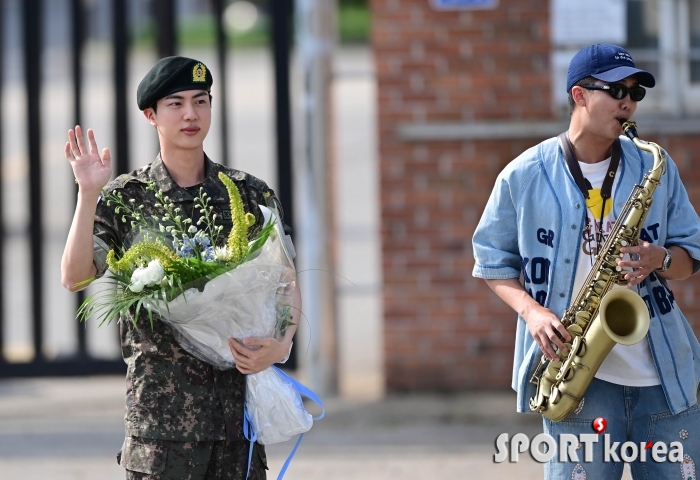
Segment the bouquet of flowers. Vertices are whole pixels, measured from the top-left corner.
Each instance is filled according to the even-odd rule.
[[[196,225],[181,215],[180,209],[152,184],[147,187],[154,191],[157,201],[156,208],[162,208],[163,216],[147,218],[133,199],[126,201],[119,191],[106,193],[105,200],[123,222],[131,222],[132,228],[139,230],[138,240],[118,257],[113,249],[107,255],[107,262],[111,275],[106,281],[109,288],[88,297],[79,310],[79,318],[86,319],[95,313],[107,323],[133,307],[135,323],[142,309],[146,309],[150,323],[154,321],[154,313],[171,326],[179,343],[191,354],[222,369],[233,368],[235,363],[227,342],[231,338],[283,336],[292,318],[291,307],[282,301],[284,291],[295,284],[295,271],[291,255],[275,209],[259,206],[265,219],[264,226],[256,237],[249,241],[247,232],[256,220],[252,213],[245,213],[239,191],[231,179],[221,172],[219,177],[229,194],[233,226],[224,244],[220,239],[223,227],[215,224],[216,217],[207,194],[202,188],[193,203],[201,215]]]
[[[154,314],[172,327],[176,340],[190,354],[221,369],[231,369],[236,365],[228,343],[228,338],[281,337],[292,322],[292,306],[284,303],[285,291],[295,285],[296,277],[291,246],[283,230],[275,207],[259,206],[264,218],[264,227],[251,241],[247,232],[255,221],[254,215],[245,212],[239,191],[231,179],[221,172],[219,178],[229,194],[233,226],[225,243],[207,194],[202,188],[193,203],[200,214],[195,226],[154,184],[147,185],[155,194],[162,215],[148,218],[143,214],[143,205],[137,206],[135,200],[125,200],[119,191],[105,193],[105,200],[123,223],[130,222],[132,229],[138,229],[137,240],[119,255],[112,249],[105,258],[111,274],[107,280],[107,288],[87,298],[78,311],[82,321],[95,314],[102,317],[102,323],[111,321],[133,308],[135,323],[144,308],[153,326]],[[314,420],[304,408],[300,392],[322,405],[312,391],[272,367],[259,373],[247,376],[245,417],[251,428],[250,438],[264,444],[277,443],[309,430]]]

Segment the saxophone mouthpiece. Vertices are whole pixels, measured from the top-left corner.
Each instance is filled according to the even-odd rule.
[[[638,138],[637,129],[636,131],[637,124],[633,121],[621,119],[620,122],[622,126],[624,132],[626,136],[628,136],[632,141],[634,138]]]

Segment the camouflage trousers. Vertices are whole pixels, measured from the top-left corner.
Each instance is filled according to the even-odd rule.
[[[233,442],[226,440],[218,441],[180,442],[134,437],[127,437],[121,451],[117,456],[118,463],[126,469],[126,480],[246,480],[250,443],[246,441]],[[248,480],[266,480],[267,465],[264,447],[256,442],[254,447]]]

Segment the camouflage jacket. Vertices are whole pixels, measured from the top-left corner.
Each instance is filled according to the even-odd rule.
[[[132,312],[120,318],[120,332],[122,355],[128,366],[125,421],[127,435],[174,441],[242,440],[243,409],[245,394],[245,376],[235,369],[223,371],[190,355],[177,343],[169,326],[156,318],[152,327],[143,309],[135,326]],[[193,205],[194,198],[202,186],[209,196],[219,224],[224,226],[223,235],[228,235],[232,225],[228,194],[224,186],[217,177],[220,171],[225,172],[238,186],[246,211],[255,214],[256,222],[249,232],[252,236],[260,231],[263,220],[258,204],[268,205],[277,201],[273,191],[261,180],[242,172],[227,168],[206,158],[206,178],[202,184],[182,189],[172,179],[159,156],[153,163],[133,172],[119,176],[105,187],[106,191],[119,190],[127,201],[133,198],[146,214],[162,216],[163,212],[155,207],[156,199],[153,191],[147,189],[147,182],[152,182],[180,208],[184,217],[192,218],[195,225],[200,215]],[[97,207],[94,230],[95,252],[94,260],[100,277],[106,271],[105,256],[109,249],[130,246],[137,234],[131,227],[130,219],[125,220],[101,199]]]

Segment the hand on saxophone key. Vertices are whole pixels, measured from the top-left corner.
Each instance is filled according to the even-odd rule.
[[[545,357],[549,360],[558,360],[559,356],[553,345],[560,351],[567,353],[567,348],[564,342],[571,342],[571,336],[559,319],[552,311],[537,304],[529,308],[523,316],[528,326],[530,333],[539,346]]]
[[[632,270],[625,274],[624,279],[628,281],[628,286],[632,287],[639,284],[653,271],[661,267],[667,251],[663,248],[642,240],[638,246],[625,246],[619,250],[630,257],[622,259],[618,262],[619,266],[625,268],[631,268]]]

